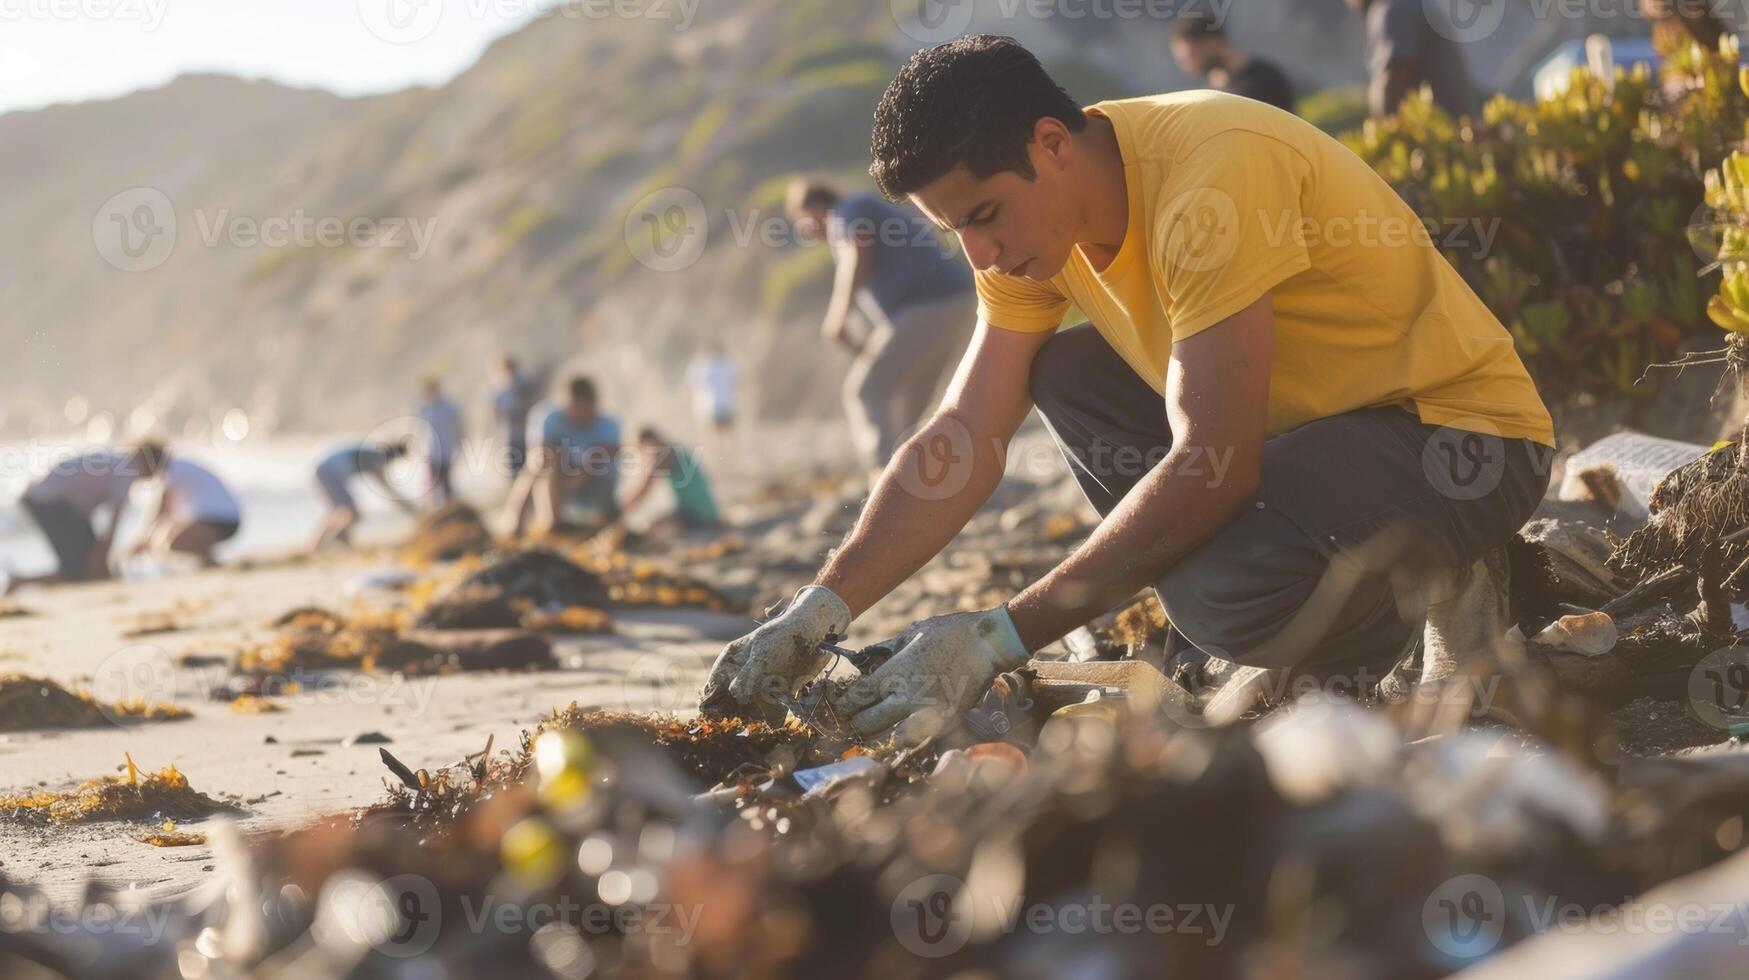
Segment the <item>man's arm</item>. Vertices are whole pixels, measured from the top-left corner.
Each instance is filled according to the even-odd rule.
[[[981,322],[938,411],[920,431],[900,447],[877,482],[861,517],[815,581],[840,596],[855,617],[863,612],[924,565],[954,537],[993,493],[1004,472],[1008,443],[1032,406],[1027,384],[1034,355],[1052,335],[1050,331],[1027,333],[1000,329]]]
[[[154,546],[154,540],[168,522],[170,499],[175,490],[167,488],[160,493],[157,505],[150,517],[142,528],[128,553],[132,555],[144,554]]]
[[[128,499],[124,497],[119,500],[111,500],[107,505],[110,517],[104,532],[97,537],[90,555],[88,574],[96,578],[109,578],[112,573],[110,558],[114,542],[128,506]]]
[[[647,468],[635,489],[623,499],[620,506],[622,511],[631,511],[641,504],[654,485],[658,472],[658,467],[652,466]]]
[[[836,265],[834,289],[822,327],[822,336],[831,341],[843,342],[846,325],[858,291],[866,285],[871,276],[874,263],[873,244],[859,239],[833,241],[832,248]]]
[[[1174,443],[1166,457],[1130,491],[1082,546],[1044,577],[1006,605],[1026,649],[1034,651],[1119,604],[1164,574],[1171,566],[1220,529],[1255,492],[1260,479],[1274,330],[1271,296],[1267,295],[1223,322],[1173,345],[1166,381],[1166,409]]]
[[[412,501],[403,496],[391,483],[385,469],[376,469],[368,471],[368,477],[377,484],[387,497],[402,510],[411,513],[416,513],[416,508]]]

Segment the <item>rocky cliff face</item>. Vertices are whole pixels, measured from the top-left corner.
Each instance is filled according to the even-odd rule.
[[[667,421],[683,412],[671,393],[694,349],[716,339],[746,367],[751,414],[833,413],[841,359],[812,334],[828,284],[828,257],[792,243],[778,209],[784,176],[799,169],[864,180],[869,112],[899,60],[930,37],[882,4],[854,5],[824,0],[706,1],[683,31],[671,20],[544,17],[494,44],[475,66],[442,87],[354,100],[219,77],[185,77],[165,88],[111,101],[0,116],[0,340],[14,356],[0,404],[12,432],[62,424],[65,402],[77,395],[127,427],[196,433],[239,407],[263,430],[365,430],[411,405],[419,375],[436,372],[477,406],[487,358],[512,350],[555,371],[570,366],[593,372],[625,413]],[[1033,17],[1019,0],[975,3],[970,27],[1017,34],[1034,46],[1079,98],[1090,100],[1182,87],[1160,19]],[[1358,31],[1339,0],[1232,7],[1232,32],[1313,84],[1357,79]]]

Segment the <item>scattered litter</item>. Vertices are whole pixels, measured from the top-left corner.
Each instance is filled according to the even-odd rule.
[[[822,766],[794,771],[790,776],[805,796],[822,795],[843,781],[866,777],[883,770],[884,766],[877,760],[864,754]]]
[[[1707,447],[1633,432],[1619,432],[1598,440],[1569,458],[1558,494],[1561,500],[1591,500],[1641,521],[1647,519],[1655,486],[1673,471],[1707,453]]]
[[[1610,652],[1616,645],[1619,635],[1615,622],[1607,613],[1594,611],[1563,616],[1535,635],[1533,639],[1548,646],[1589,656],[1599,656]]]

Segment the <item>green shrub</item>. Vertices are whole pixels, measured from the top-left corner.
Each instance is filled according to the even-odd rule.
[[[1396,188],[1423,218],[1443,227],[1478,218],[1497,228],[1492,247],[1449,250],[1447,256],[1512,333],[1545,394],[1557,398],[1582,393],[1649,394],[1651,384],[1635,384],[1648,363],[1666,361],[1689,336],[1707,330],[1706,298],[1717,290],[1716,273],[1701,242],[1711,234],[1699,217],[1703,178],[1743,136],[1749,101],[1739,83],[1736,39],[1728,35],[1717,52],[1693,46],[1667,53],[1657,77],[1641,66],[1603,80],[1577,68],[1565,93],[1528,104],[1497,95],[1476,118],[1451,119],[1424,94],[1407,100],[1392,119],[1368,122],[1345,141]]]
[[[1317,90],[1298,98],[1295,107],[1295,113],[1328,133],[1337,134],[1363,125],[1368,115],[1366,91],[1363,86],[1339,86]]]

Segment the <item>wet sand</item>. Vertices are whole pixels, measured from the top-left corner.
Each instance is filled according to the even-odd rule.
[[[249,570],[223,569],[143,582],[93,584],[24,591],[18,598],[34,615],[0,621],[0,670],[47,676],[67,686],[148,694],[191,711],[190,719],[135,726],[0,734],[0,792],[64,788],[125,767],[125,751],[145,770],[176,764],[196,790],[246,807],[238,823],[245,832],[291,827],[317,817],[343,813],[382,798],[386,773],[377,751],[385,747],[412,768],[443,766],[481,749],[491,734],[498,749],[515,746],[519,732],[573,699],[584,705],[685,711],[723,642],[743,633],[750,622],[738,616],[686,610],[616,611],[617,635],[558,638],[554,645],[563,669],[534,673],[475,673],[411,678],[343,672],[279,701],[283,712],[244,716],[206,693],[228,675],[224,665],[196,666],[176,662],[183,654],[228,654],[251,637],[265,639],[269,620],[300,605],[346,606],[355,579],[392,563],[361,555],[339,555]],[[89,878],[159,897],[185,892],[206,880],[215,865],[211,845],[159,848],[132,839],[149,824],[100,823],[42,828],[0,820],[0,875],[41,886],[54,901],[74,901]],[[123,636],[146,617],[172,610],[182,629],[134,638]],[[386,735],[389,743],[344,745],[343,740],[371,731]],[[177,829],[199,832],[204,822],[189,822]]]

